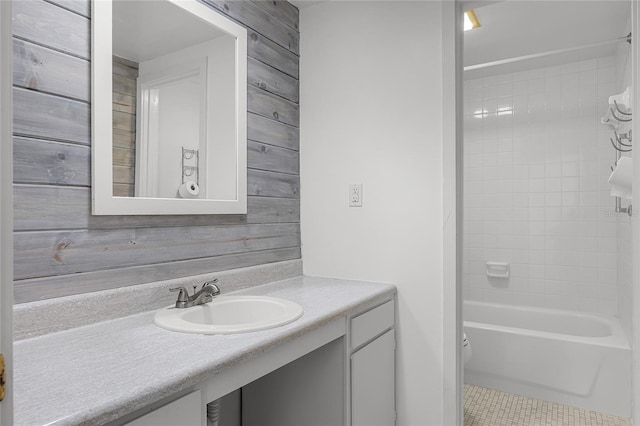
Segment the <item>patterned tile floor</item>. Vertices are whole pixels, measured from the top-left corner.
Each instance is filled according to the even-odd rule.
[[[549,402],[472,385],[464,384],[464,426],[632,426],[631,420],[624,418],[581,409],[556,403]]]

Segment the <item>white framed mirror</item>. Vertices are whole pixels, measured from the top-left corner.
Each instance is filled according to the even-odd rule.
[[[207,6],[194,0],[94,0],[92,23],[92,211],[94,215],[247,214],[247,174],[246,169],[247,141],[247,36],[246,29]]]

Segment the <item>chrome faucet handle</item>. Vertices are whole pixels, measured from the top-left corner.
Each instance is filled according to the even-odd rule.
[[[180,302],[187,302],[189,297],[189,295],[188,291],[185,287],[181,286],[180,287],[170,288],[170,292],[175,292],[179,291],[180,292],[178,296],[177,303]]]
[[[175,307],[178,308],[186,308],[190,306],[190,304],[189,299],[190,299],[188,291],[185,287],[181,286],[174,288],[170,288],[170,292],[174,292],[179,291],[179,294],[177,299],[175,303]]]

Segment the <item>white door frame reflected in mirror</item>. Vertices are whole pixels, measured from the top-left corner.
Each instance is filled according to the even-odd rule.
[[[247,214],[247,177],[246,166],[247,144],[247,30],[211,8],[194,0],[163,0],[191,13],[198,19],[233,37],[235,41],[235,154],[229,161],[235,163],[234,175],[227,177],[236,181],[235,196],[222,199],[200,198],[194,199],[138,197],[122,197],[113,195],[113,184],[112,73],[113,42],[112,37],[112,1],[94,0],[92,4],[93,11],[92,22],[92,214],[97,215],[146,215],[189,214]]]
[[[163,122],[160,110],[160,103],[156,98],[163,95],[163,88],[168,85],[178,85],[187,82],[180,90],[183,94],[194,92],[186,90],[190,86],[188,82],[196,80],[199,93],[193,93],[194,99],[189,99],[190,103],[195,103],[199,113],[190,118],[196,122],[194,126],[198,134],[194,150],[201,150],[206,156],[207,85],[206,76],[207,69],[206,60],[199,64],[186,64],[178,70],[173,70],[157,76],[139,76],[138,81],[138,94],[137,99],[139,110],[136,116],[137,121],[136,132],[135,197],[175,198],[178,185],[185,183],[184,164],[181,169],[183,179],[174,179],[176,184],[170,188],[159,182],[167,172],[159,165],[160,147],[164,135],[162,131]],[[203,189],[202,185],[199,181],[200,170],[196,164],[197,176],[187,175],[187,179],[194,181]],[[208,198],[204,192],[200,198]],[[177,156],[177,149],[171,154]]]

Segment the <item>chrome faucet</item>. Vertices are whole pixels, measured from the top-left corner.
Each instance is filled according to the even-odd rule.
[[[211,281],[205,282],[200,290],[196,291],[197,286],[194,286],[194,294],[190,296],[188,290],[182,286],[174,288],[170,288],[171,293],[172,292],[180,291],[175,305],[176,308],[186,308],[199,305],[213,301],[213,297],[214,297],[220,294],[220,289],[216,284],[218,281],[217,277]]]

